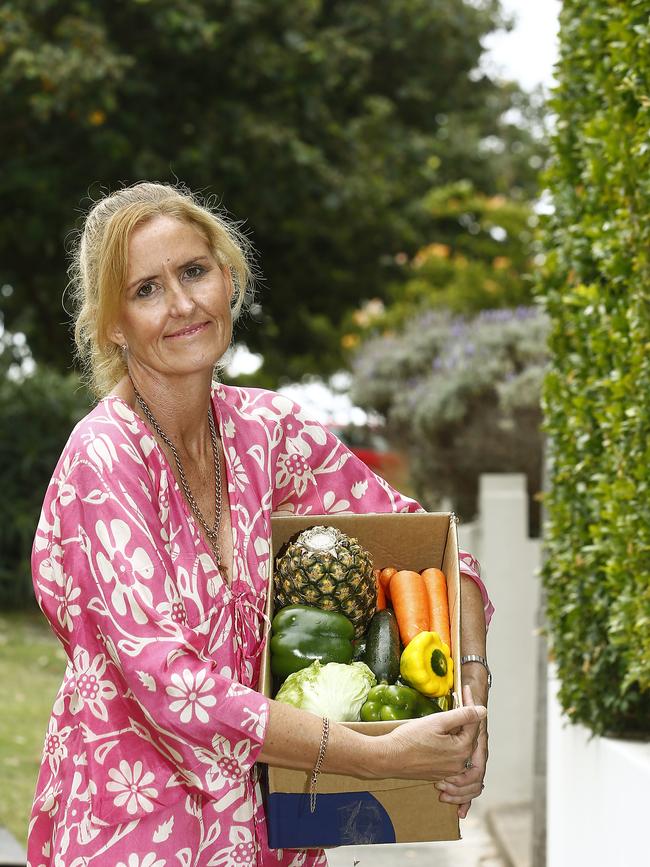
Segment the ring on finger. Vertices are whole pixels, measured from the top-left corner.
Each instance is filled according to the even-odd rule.
[[[474,767],[473,763],[470,757],[465,760],[464,767],[468,770]]]

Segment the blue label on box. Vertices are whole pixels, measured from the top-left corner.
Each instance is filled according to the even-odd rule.
[[[269,841],[271,848],[292,848],[384,843],[392,843],[396,841],[393,825],[387,812],[380,802],[368,792],[348,792],[317,794],[315,813],[310,812],[310,800],[308,794],[275,792],[268,794],[266,806]]]

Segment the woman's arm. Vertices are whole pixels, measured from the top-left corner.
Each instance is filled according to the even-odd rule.
[[[341,725],[332,723],[322,768],[324,772],[351,775],[361,779],[388,778],[439,780],[446,776],[463,773],[465,762],[471,754],[476,733],[476,725],[486,714],[485,708],[470,706],[443,713],[435,714],[399,726],[388,735],[368,736]],[[274,766],[310,771],[317,762],[324,721],[318,716],[277,701],[271,701],[266,737],[257,760]]]
[[[459,804],[459,818],[465,818],[470,807],[472,799],[480,795],[482,791],[488,756],[488,740],[487,719],[483,719],[479,726],[478,737],[473,746],[471,757],[473,767],[462,774],[449,776],[437,786],[441,792],[440,801]],[[461,574],[462,617],[461,622],[461,656],[472,655],[486,656],[486,627],[484,601],[479,586],[470,578]],[[464,688],[471,691],[471,699],[486,707],[488,699],[488,673],[484,666],[477,662],[468,662],[462,665],[461,678]]]

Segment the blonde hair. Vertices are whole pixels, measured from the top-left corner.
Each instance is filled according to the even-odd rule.
[[[115,323],[126,282],[129,239],[135,227],[158,215],[170,216],[191,224],[204,236],[218,262],[228,268],[233,286],[231,305],[233,320],[237,318],[253,284],[251,247],[247,239],[238,229],[184,188],[165,184],[142,182],[115,192],[96,202],[86,216],[84,226],[72,251],[68,290],[73,301],[74,337],[84,379],[99,398],[108,394],[128,370],[122,350],[108,338],[108,328]]]

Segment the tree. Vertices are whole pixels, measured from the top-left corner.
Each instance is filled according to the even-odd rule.
[[[647,84],[650,77],[650,1],[617,4],[602,0],[565,0],[561,14],[559,82],[552,104],[558,120],[552,143],[553,161],[548,180],[554,206],[544,231],[548,255],[540,279],[540,292],[550,317],[550,369],[544,385],[545,422],[550,447],[547,552],[544,574],[550,635],[560,680],[559,698],[568,717],[598,733],[646,736],[650,733],[650,417],[650,147],[650,101]]]
[[[2,497],[0,501],[0,608],[21,607],[34,602],[29,556],[46,488],[65,442],[73,426],[90,409],[91,397],[73,374],[62,375],[52,370],[35,368],[30,349],[22,333],[13,334],[5,330],[0,315],[0,465],[2,469]]]
[[[442,309],[464,314],[472,314],[484,309],[513,308],[531,304],[534,297],[533,258],[538,246],[534,233],[538,220],[529,203],[499,195],[489,196],[477,191],[469,180],[432,188],[423,201],[431,220],[431,241],[411,258],[402,253],[395,257],[403,272],[401,281],[395,280],[388,288],[388,302],[385,306],[380,298],[374,298],[349,315],[347,332],[343,339],[345,346],[354,347],[367,335],[400,327],[419,312]]]
[[[450,499],[456,511],[465,519],[472,519],[476,510],[479,479],[481,472],[522,472],[527,474],[533,532],[539,529],[539,494],[541,487],[542,448],[540,392],[546,358],[547,320],[536,308],[484,311],[473,317],[454,315],[447,311],[429,311],[412,318],[398,331],[366,341],[360,348],[353,364],[352,398],[362,407],[380,413],[386,420],[388,435],[408,454],[418,498],[429,507],[439,509],[442,497]]]
[[[264,356],[266,384],[315,370],[324,374],[341,364],[340,329],[347,312],[365,298],[386,296],[388,285],[401,275],[393,256],[401,251],[411,255],[426,242],[429,216],[419,201],[431,184],[466,178],[487,196],[518,188],[523,198],[534,187],[538,146],[527,124],[513,118],[511,108],[530,114],[530,104],[514,85],[502,86],[478,71],[482,37],[501,23],[498,0],[388,0],[380,4],[367,0],[197,0],[180,5],[169,0],[95,0],[39,0],[30,4],[9,0],[1,6],[0,92],[4,104],[0,127],[0,282],[14,289],[2,302],[9,328],[26,332],[37,360],[68,366],[60,300],[65,281],[64,246],[80,209],[102,190],[145,178],[181,181],[222,201],[246,226],[259,253],[266,280],[241,339]]]

